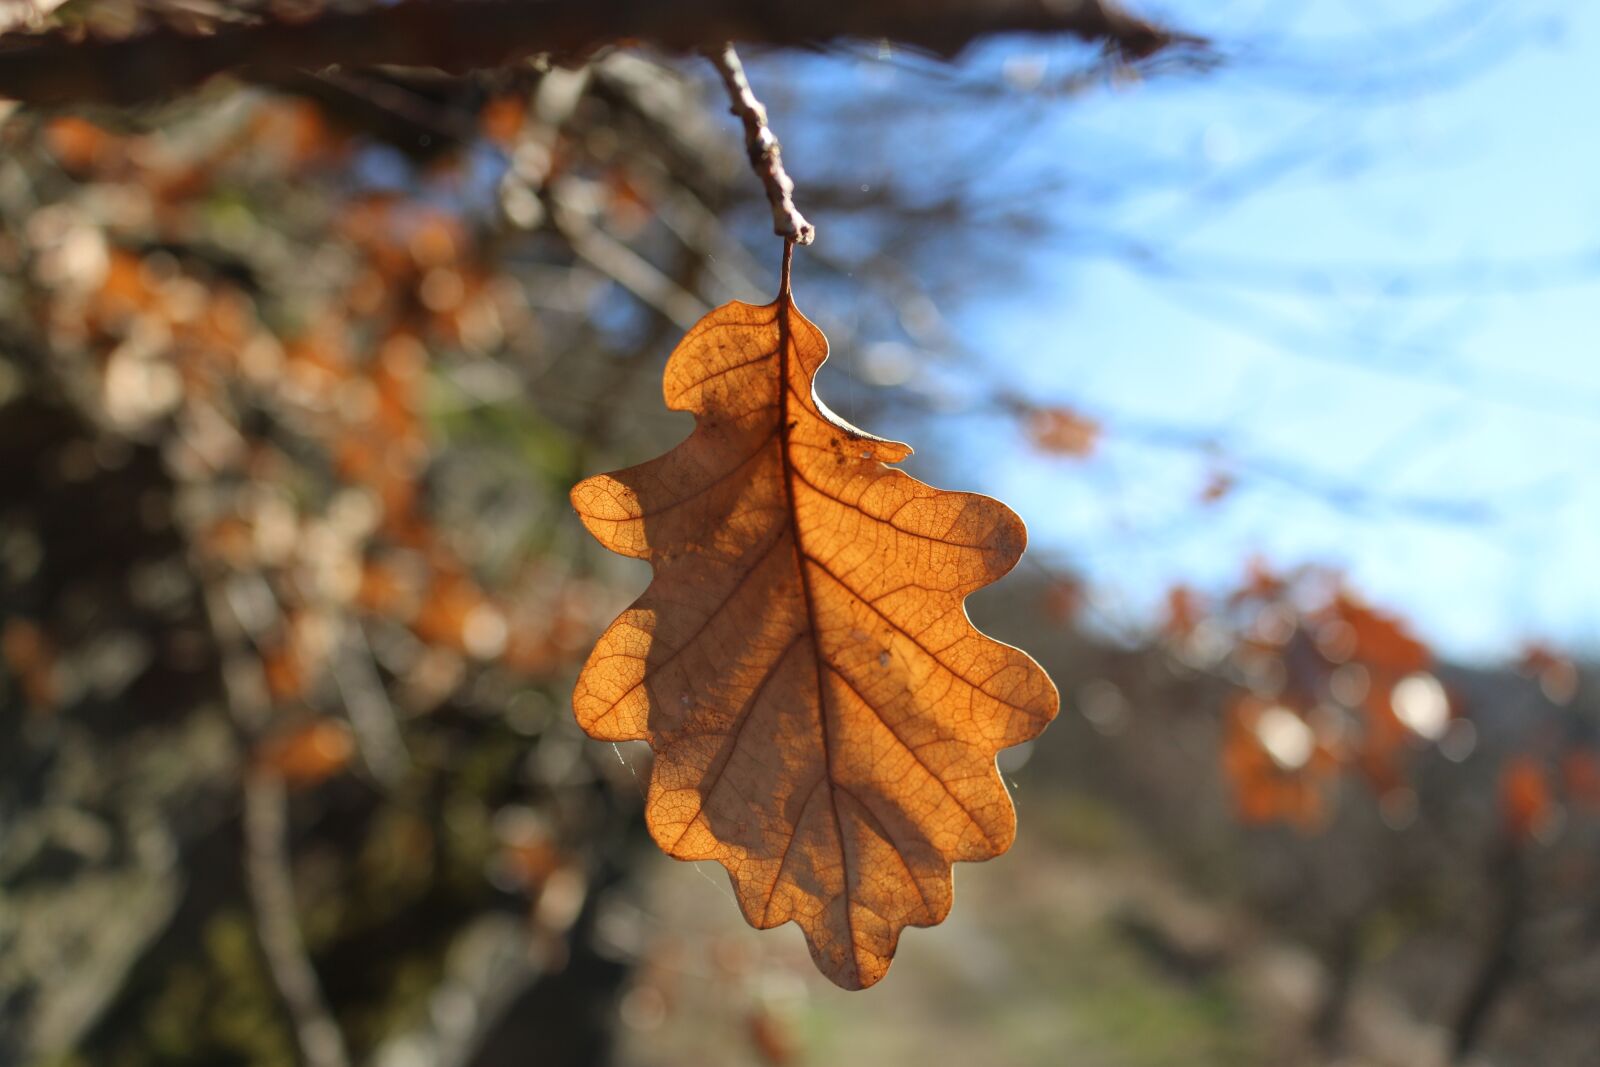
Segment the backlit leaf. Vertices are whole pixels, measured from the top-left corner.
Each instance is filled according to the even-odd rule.
[[[648,740],[656,753],[646,812],[651,833],[666,852],[682,860],[717,860],[729,870],[744,916],[760,929],[797,921],[822,972],[842,987],[868,987],[885,974],[903,927],[936,925],[952,906],[952,862],[986,860],[1007,850],[1016,830],[1012,806],[994,765],[997,751],[1035,737],[1058,710],[1055,687],[1028,655],[979,634],[967,619],[962,600],[1012,569],[1025,546],[1024,525],[1007,507],[987,497],[938,490],[884,465],[906,458],[909,447],[866,434],[840,420],[814,395],[813,378],[827,356],[827,341],[784,294],[771,305],[728,304],[707,315],[681,342],[665,369],[665,401],[698,419],[691,437],[653,462],[579,483],[571,495],[586,526],[607,548],[652,562],[654,583],[604,634],[579,677],[574,703],[581,726],[598,740]]]

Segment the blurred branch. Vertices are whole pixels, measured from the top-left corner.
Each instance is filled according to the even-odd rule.
[[[690,52],[724,40],[801,48],[840,38],[884,39],[946,55],[956,54],[978,37],[999,33],[1065,33],[1100,44],[1130,60],[1148,57],[1175,43],[1200,43],[1122,11],[1112,0],[879,0],[857,3],[786,0],[682,0],[672,5],[646,0],[400,0],[359,10],[325,10],[309,17],[215,24],[203,35],[162,24],[119,40],[84,38],[63,31],[6,37],[0,44],[0,95],[32,104],[97,102],[123,104],[170,95],[227,72],[262,74],[379,65],[435,67],[456,71],[499,66],[534,55],[581,56],[620,40],[644,41],[673,52]]]
[[[275,774],[257,771],[246,775],[244,795],[245,872],[249,897],[255,920],[254,926],[274,985],[291,1020],[305,1067],[349,1067],[342,1034],[323,1000],[317,977],[308,958],[295,910],[287,840],[287,804],[283,780]]]
[[[421,1062],[431,1067],[464,1067],[479,1060],[487,1036],[493,1034],[516,1004],[549,969],[549,951],[539,951],[536,939],[530,938],[525,922],[504,913],[480,916],[453,941],[445,974],[431,995],[436,1001],[472,1004],[474,1011],[428,1012],[412,1027],[388,1036],[366,1061],[367,1067],[414,1067]]]
[[[1270,456],[1250,455],[1224,445],[1217,435],[1205,431],[1119,417],[1110,422],[1108,434],[1150,447],[1209,455],[1221,472],[1264,481],[1320,499],[1330,506],[1356,514],[1376,510],[1403,513],[1420,520],[1444,524],[1471,525],[1498,521],[1502,516],[1493,503],[1480,497],[1393,494],[1368,487],[1364,480],[1341,480]]]
[[[244,880],[255,932],[274,988],[290,1021],[304,1067],[350,1067],[344,1038],[323,997],[321,987],[307,954],[296,911],[288,838],[286,785],[276,772],[247,766],[243,771],[242,816]],[[193,549],[199,537],[195,508],[182,509],[192,568],[199,582],[206,613],[220,657],[220,673],[228,710],[238,734],[247,744],[264,729],[272,714],[272,700],[260,657],[251,649],[251,628],[223,573]],[[193,495],[195,484],[179,485]]]
[[[1154,448],[1209,456],[1216,469],[1228,475],[1268,482],[1321,500],[1331,506],[1354,513],[1379,510],[1403,513],[1420,520],[1444,524],[1478,524],[1495,522],[1504,516],[1494,503],[1480,497],[1412,496],[1371,489],[1359,481],[1344,481],[1271,457],[1247,454],[1227,445],[1218,433],[1208,430],[1119,416],[1094,419],[1108,437]],[[1025,417],[1037,408],[1031,400],[1013,394],[1004,393],[976,400],[961,410],[968,413],[998,412],[1014,418]],[[1518,492],[1539,492],[1546,487],[1538,484],[1522,487]]]
[[[694,294],[686,290],[624,242],[612,236],[595,223],[591,208],[570,179],[545,185],[545,197],[552,226],[567,242],[577,258],[607,277],[680,328],[687,329],[706,313],[707,305]],[[591,81],[588,70],[572,76],[570,84],[559,84],[549,77],[542,82],[536,95],[536,108],[542,125],[528,136],[547,153],[553,148],[557,134],[570,121]]]
[[[1230,297],[1226,292],[1194,286],[1157,284],[1162,278],[1136,270],[1134,276],[1149,282],[1147,291],[1191,315],[1262,343],[1290,358],[1346,368],[1397,381],[1415,382],[1494,405],[1594,424],[1599,400],[1593,390],[1574,382],[1535,380],[1527,373],[1498,372],[1492,367],[1474,366],[1451,350],[1411,341],[1392,342],[1359,333],[1351,333],[1347,344],[1330,343],[1329,332],[1309,329],[1264,304]],[[1346,347],[1362,354],[1351,355]]]
[[[683,329],[691,328],[708,309],[700,298],[685,290],[626,244],[603,231],[569,203],[566,194],[558,187],[550,196],[552,221],[556,229],[568,242],[577,257],[612,280],[646,304]]]
[[[1213,254],[1176,256],[1147,241],[1113,233],[1091,234],[1078,231],[1074,254],[1122,260],[1156,276],[1198,284],[1238,288],[1309,298],[1346,298],[1353,290],[1382,299],[1404,300],[1448,296],[1490,296],[1528,294],[1593,284],[1600,272],[1600,246],[1591,245],[1545,255],[1492,261],[1460,258],[1446,262],[1323,264],[1255,259]]]
[[[815,239],[815,227],[802,216],[793,201],[794,183],[784,168],[779,140],[770,128],[765,107],[753,92],[733,44],[725,44],[718,49],[709,49],[706,54],[720,75],[731,101],[730,111],[741,120],[744,128],[747,154],[752,168],[763,185],[771,207],[776,235],[799,244],[808,245]]]
[[[349,619],[341,627],[341,647],[332,660],[333,673],[363,761],[376,780],[389,790],[397,789],[411,770],[411,761],[394,707],[389,699],[375,665],[372,650],[359,621]]]
[[[1518,968],[1518,939],[1526,917],[1528,892],[1526,862],[1519,842],[1508,833],[1498,844],[1491,858],[1489,876],[1495,897],[1492,914],[1487,925],[1488,940],[1465,997],[1450,1027],[1452,1063],[1466,1063],[1479,1045],[1492,1010],[1507,990]]]

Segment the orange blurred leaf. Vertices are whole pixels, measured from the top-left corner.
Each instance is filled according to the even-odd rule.
[[[1075,622],[1084,607],[1086,597],[1083,583],[1076,578],[1063,576],[1051,581],[1045,589],[1043,609],[1046,615],[1054,622],[1060,625],[1069,625]]]
[[[1236,606],[1247,603],[1265,603],[1278,601],[1288,589],[1288,582],[1263,559],[1254,556],[1247,564],[1245,579],[1229,598],[1229,605]]]
[[[68,172],[80,177],[87,174],[116,151],[116,140],[102,128],[84,119],[74,116],[64,116],[48,120],[44,129],[44,140],[50,151]]]
[[[1371,667],[1399,674],[1422,670],[1431,662],[1432,656],[1427,646],[1410,633],[1399,618],[1383,613],[1360,602],[1346,592],[1340,592],[1329,609],[1330,615],[1349,626],[1353,637],[1353,658]]]
[[[1025,426],[1026,434],[1035,447],[1047,453],[1076,458],[1088,458],[1096,450],[1101,434],[1101,426],[1097,421],[1066,408],[1035,408],[1028,414]]]
[[[503,612],[475,582],[461,573],[447,570],[437,573],[411,623],[416,636],[429,643],[451,648],[479,659],[497,658],[505,648],[507,630]]]
[[[261,666],[269,695],[277,703],[288,703],[300,697],[305,693],[308,681],[304,663],[290,644],[280,644],[263,650],[260,657]]]
[[[51,711],[57,706],[60,696],[55,669],[57,656],[54,643],[40,625],[28,619],[13,617],[5,620],[0,629],[0,658],[9,673],[17,679],[23,699],[30,708],[40,712]]]
[[[1200,502],[1205,505],[1213,505],[1219,503],[1232,494],[1237,485],[1237,481],[1234,476],[1224,471],[1215,471],[1210,474],[1199,495]]]
[[[487,139],[505,149],[514,148],[521,133],[527,109],[527,98],[525,94],[495,96],[486,103],[479,115],[480,128]]]
[[[1180,639],[1189,637],[1203,619],[1205,613],[1198,594],[1189,587],[1181,584],[1173,587],[1167,592],[1167,607],[1163,630],[1170,637]]]
[[[354,752],[354,744],[348,728],[342,723],[327,719],[317,719],[291,731],[270,738],[262,743],[257,752],[258,766],[271,770],[291,785],[308,786],[317,784],[339,773],[349,762]]]
[[[1562,774],[1564,791],[1570,801],[1589,809],[1600,810],[1600,754],[1592,748],[1585,747],[1571,750],[1562,759]]]
[[[1528,755],[1518,755],[1508,760],[1502,768],[1499,784],[1500,812],[1507,833],[1515,840],[1524,841],[1541,833],[1548,825],[1554,814],[1555,804],[1545,768],[1540,762]]]
[[[1327,743],[1319,737],[1299,711],[1245,692],[1234,699],[1225,712],[1222,759],[1224,772],[1232,788],[1238,819],[1248,824],[1287,823],[1309,833],[1324,826],[1328,813],[1328,797],[1339,762]]]
[[[770,1010],[760,1004],[750,1010],[748,1017],[748,1029],[751,1041],[762,1063],[777,1067],[785,1067],[796,1062],[798,1057],[798,1043],[790,1027]]]

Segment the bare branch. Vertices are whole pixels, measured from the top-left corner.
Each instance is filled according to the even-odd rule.
[[[769,126],[766,109],[751,88],[738,55],[731,43],[726,43],[719,48],[707,50],[706,54],[721,76],[731,102],[730,111],[743,123],[748,158],[754,171],[763,184],[772,210],[775,234],[789,241],[808,246],[815,238],[815,228],[800,213],[793,200],[794,184],[783,166],[780,142]]]
[[[838,39],[887,40],[949,56],[957,53],[976,38],[997,33],[1064,33],[1103,45],[1127,59],[1142,59],[1178,42],[1199,43],[1123,12],[1112,0],[678,0],[397,0],[360,9],[323,10],[313,15],[253,22],[219,22],[200,34],[161,24],[122,39],[83,38],[63,31],[0,37],[0,96],[32,104],[95,103],[125,104],[170,95],[227,72],[264,75],[388,64],[460,71],[500,66],[532,55],[583,56],[604,45],[624,40],[647,42],[672,52],[690,53],[724,40],[803,48]]]
[[[303,1067],[350,1067],[343,1033],[326,1004],[319,980],[308,956],[295,904],[288,836],[287,795],[282,777],[268,769],[246,766],[243,771],[242,820],[244,881],[256,935],[274,989],[289,1020]],[[192,569],[199,578],[207,618],[221,658],[221,676],[228,712],[240,737],[246,741],[258,735],[272,715],[272,702],[261,661],[250,647],[250,628],[224,587],[220,572],[193,548],[197,541],[192,514],[187,524]]]
[[[1507,991],[1519,966],[1518,939],[1528,917],[1528,874],[1526,861],[1519,843],[1507,834],[1498,844],[1491,860],[1489,875],[1496,900],[1490,918],[1489,941],[1451,1028],[1452,1063],[1468,1063],[1482,1039],[1484,1029],[1494,1008]]]
[[[411,769],[411,761],[396,713],[377,671],[371,647],[359,621],[347,620],[341,628],[340,647],[331,664],[335,680],[364,763],[375,779],[387,789],[398,789]]]
[[[244,794],[245,873],[255,928],[274,985],[294,1027],[297,1043],[306,1067],[349,1067],[342,1034],[323,1000],[320,985],[308,958],[295,909],[287,840],[287,802],[282,779],[269,772],[247,772]]]
[[[553,228],[562,235],[578,258],[605,275],[683,330],[690,328],[708,309],[705,303],[627,245],[596,225],[589,210],[574,193],[569,182],[560,181],[546,185],[544,198]],[[558,133],[572,117],[588,87],[591,74],[587,68],[558,80],[554,72],[541,81],[536,97],[536,107],[541,123],[526,136],[536,139],[547,154],[553,147]]]
[[[551,207],[551,220],[556,229],[566,240],[578,258],[611,279],[682,329],[690,329],[709,309],[703,300],[687,291],[627,245],[598,228],[581,212],[568,205],[562,191],[558,189],[548,197]]]
[[[287,832],[287,800],[283,779],[270,771],[247,768],[244,773],[243,800],[244,875],[254,928],[274,988],[290,1022],[304,1067],[350,1067],[343,1034],[326,1006],[319,981],[307,955],[295,907]],[[260,729],[272,711],[260,660],[249,651],[247,631],[203,560],[197,562],[209,619],[222,656],[222,676],[229,712],[242,736],[249,737]]]

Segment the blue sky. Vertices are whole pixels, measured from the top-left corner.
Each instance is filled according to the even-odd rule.
[[[974,413],[919,427],[923,472],[1000,495],[1025,515],[1040,555],[1078,566],[1116,611],[1150,612],[1173,581],[1224,588],[1251,557],[1342,565],[1370,599],[1404,612],[1442,651],[1469,658],[1501,658],[1534,637],[1593,651],[1600,645],[1600,362],[1592,357],[1600,314],[1600,4],[1348,1],[1220,3],[1166,2],[1156,14],[1216,39],[1229,61],[1206,75],[1157,76],[1131,86],[1097,88],[1044,108],[1023,145],[994,166],[996,188],[1064,172],[1077,182],[1043,208],[1058,230],[1015,245],[1024,282],[963,304],[952,323],[966,347],[980,353],[984,376],[1103,419],[1105,447],[1089,462],[1015,457],[1019,436],[1004,420]],[[1061,46],[1014,40],[983,50],[965,72],[1064,70],[1083,56]],[[1195,503],[1214,461],[1200,451],[1151,443],[1182,434],[1216,437],[1237,463],[1239,490],[1216,507]],[[1147,247],[1164,267],[1155,276],[1105,248]],[[1467,521],[1440,521],[1432,505],[1485,511]],[[1098,179],[1121,183],[1116,196],[1092,196]]]

